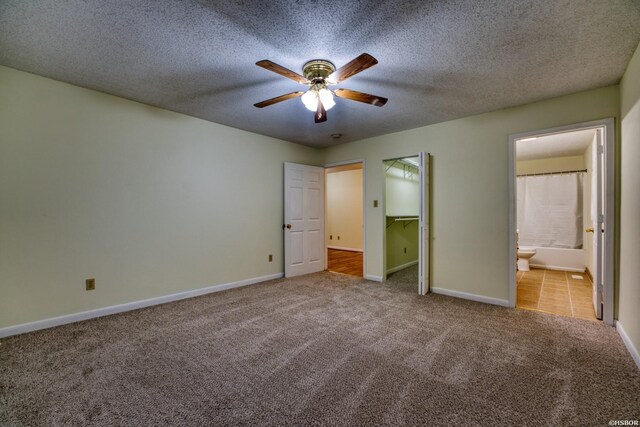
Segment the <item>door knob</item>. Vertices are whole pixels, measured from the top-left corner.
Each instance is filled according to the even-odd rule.
[[[589,232],[592,233],[594,232],[594,229],[592,228],[589,228],[585,229],[585,232]]]

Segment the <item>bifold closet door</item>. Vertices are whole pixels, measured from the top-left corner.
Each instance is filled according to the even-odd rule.
[[[430,204],[429,180],[430,174],[429,169],[430,155],[421,151],[420,156],[420,197],[419,222],[420,226],[419,246],[419,294],[424,295],[429,292],[430,260],[430,220],[429,216]]]

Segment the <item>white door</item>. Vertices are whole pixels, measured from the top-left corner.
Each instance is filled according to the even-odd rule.
[[[290,277],[325,270],[324,241],[324,168],[285,162],[284,169],[284,245],[285,277]]]
[[[420,154],[420,198],[419,221],[420,228],[419,245],[419,294],[424,295],[429,292],[430,260],[430,241],[429,218],[429,165],[430,155],[422,152]]]
[[[605,274],[604,273],[604,214],[603,201],[604,154],[604,147],[602,133],[602,129],[596,129],[597,135],[596,146],[594,152],[594,170],[592,186],[596,191],[595,214],[593,217],[594,244],[593,251],[594,260],[593,289],[593,304],[597,319],[602,319],[603,311],[603,287]]]

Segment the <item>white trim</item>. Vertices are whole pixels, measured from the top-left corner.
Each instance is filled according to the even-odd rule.
[[[364,276],[364,279],[377,282],[382,282],[383,280],[382,276],[372,275],[368,275],[368,274]]]
[[[605,197],[605,230],[609,231],[605,233],[604,284],[603,320],[605,324],[614,325],[613,313],[614,305],[614,279],[613,264],[614,251],[615,187],[614,158],[615,141],[614,136],[615,122],[612,118],[579,123],[547,129],[531,131],[508,135],[508,180],[509,202],[509,228],[508,232],[509,258],[514,261],[509,263],[509,307],[515,307],[516,299],[516,214],[516,191],[515,186],[516,140],[528,137],[549,135],[578,130],[601,128],[605,128],[605,187],[604,191]]]
[[[342,161],[329,163],[324,165],[324,168],[330,168],[347,165],[352,164],[362,163],[364,167],[365,159],[363,158],[359,158],[361,159],[357,159]]]
[[[505,299],[500,299],[474,294],[458,291],[435,287],[431,287],[431,292],[438,294],[459,298],[478,302],[501,306],[506,307],[511,307],[510,302]]]
[[[387,270],[387,275],[404,269],[412,266],[419,263],[419,260],[414,260],[416,261],[412,261]]]
[[[585,273],[585,268],[579,269],[581,268],[576,268],[561,266],[556,266],[541,264],[534,264],[530,263],[530,266],[533,267],[549,270],[564,271],[574,272]]]
[[[341,250],[345,251],[356,252],[363,252],[363,249],[346,247],[334,246],[327,246],[327,249]]]
[[[604,288],[603,321],[607,324],[614,326],[614,254],[615,250],[614,243],[615,236],[614,225],[616,212],[615,211],[615,137],[614,133],[615,123],[613,118],[603,120],[606,134],[606,139],[604,145],[605,164],[604,191],[604,208],[605,222],[604,226],[606,231],[604,237]]]
[[[619,321],[615,321],[615,325],[616,329],[625,345],[639,369],[640,369],[640,354],[637,348],[635,348],[634,344],[626,333],[622,325]]]
[[[259,283],[284,277],[284,273],[279,273],[222,284],[152,298],[75,313],[12,326],[0,328],[0,338],[6,337],[76,322],[152,306],[176,301],[212,293]]]
[[[515,136],[509,134],[508,145],[508,188],[509,204],[508,255],[508,275],[508,281],[509,285],[508,294],[508,306],[512,308],[516,308],[516,289],[517,283],[516,279],[517,271],[517,237],[516,235],[517,221],[516,211],[517,207],[516,182],[516,151]]]

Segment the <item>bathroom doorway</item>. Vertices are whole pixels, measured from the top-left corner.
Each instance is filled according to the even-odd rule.
[[[364,273],[363,203],[364,186],[363,175],[363,161],[337,165],[325,168],[325,247],[327,259],[327,270],[334,272],[362,277]]]
[[[422,153],[418,155],[384,160],[383,165],[385,177],[385,191],[383,201],[383,208],[385,213],[384,234],[384,280],[387,285],[399,289],[424,295],[429,290],[429,197],[429,154]]]
[[[512,197],[510,213],[510,252],[514,260],[511,270],[510,302],[516,307],[593,320],[600,319],[613,324],[613,120],[604,120],[571,126],[510,136],[510,189]]]

